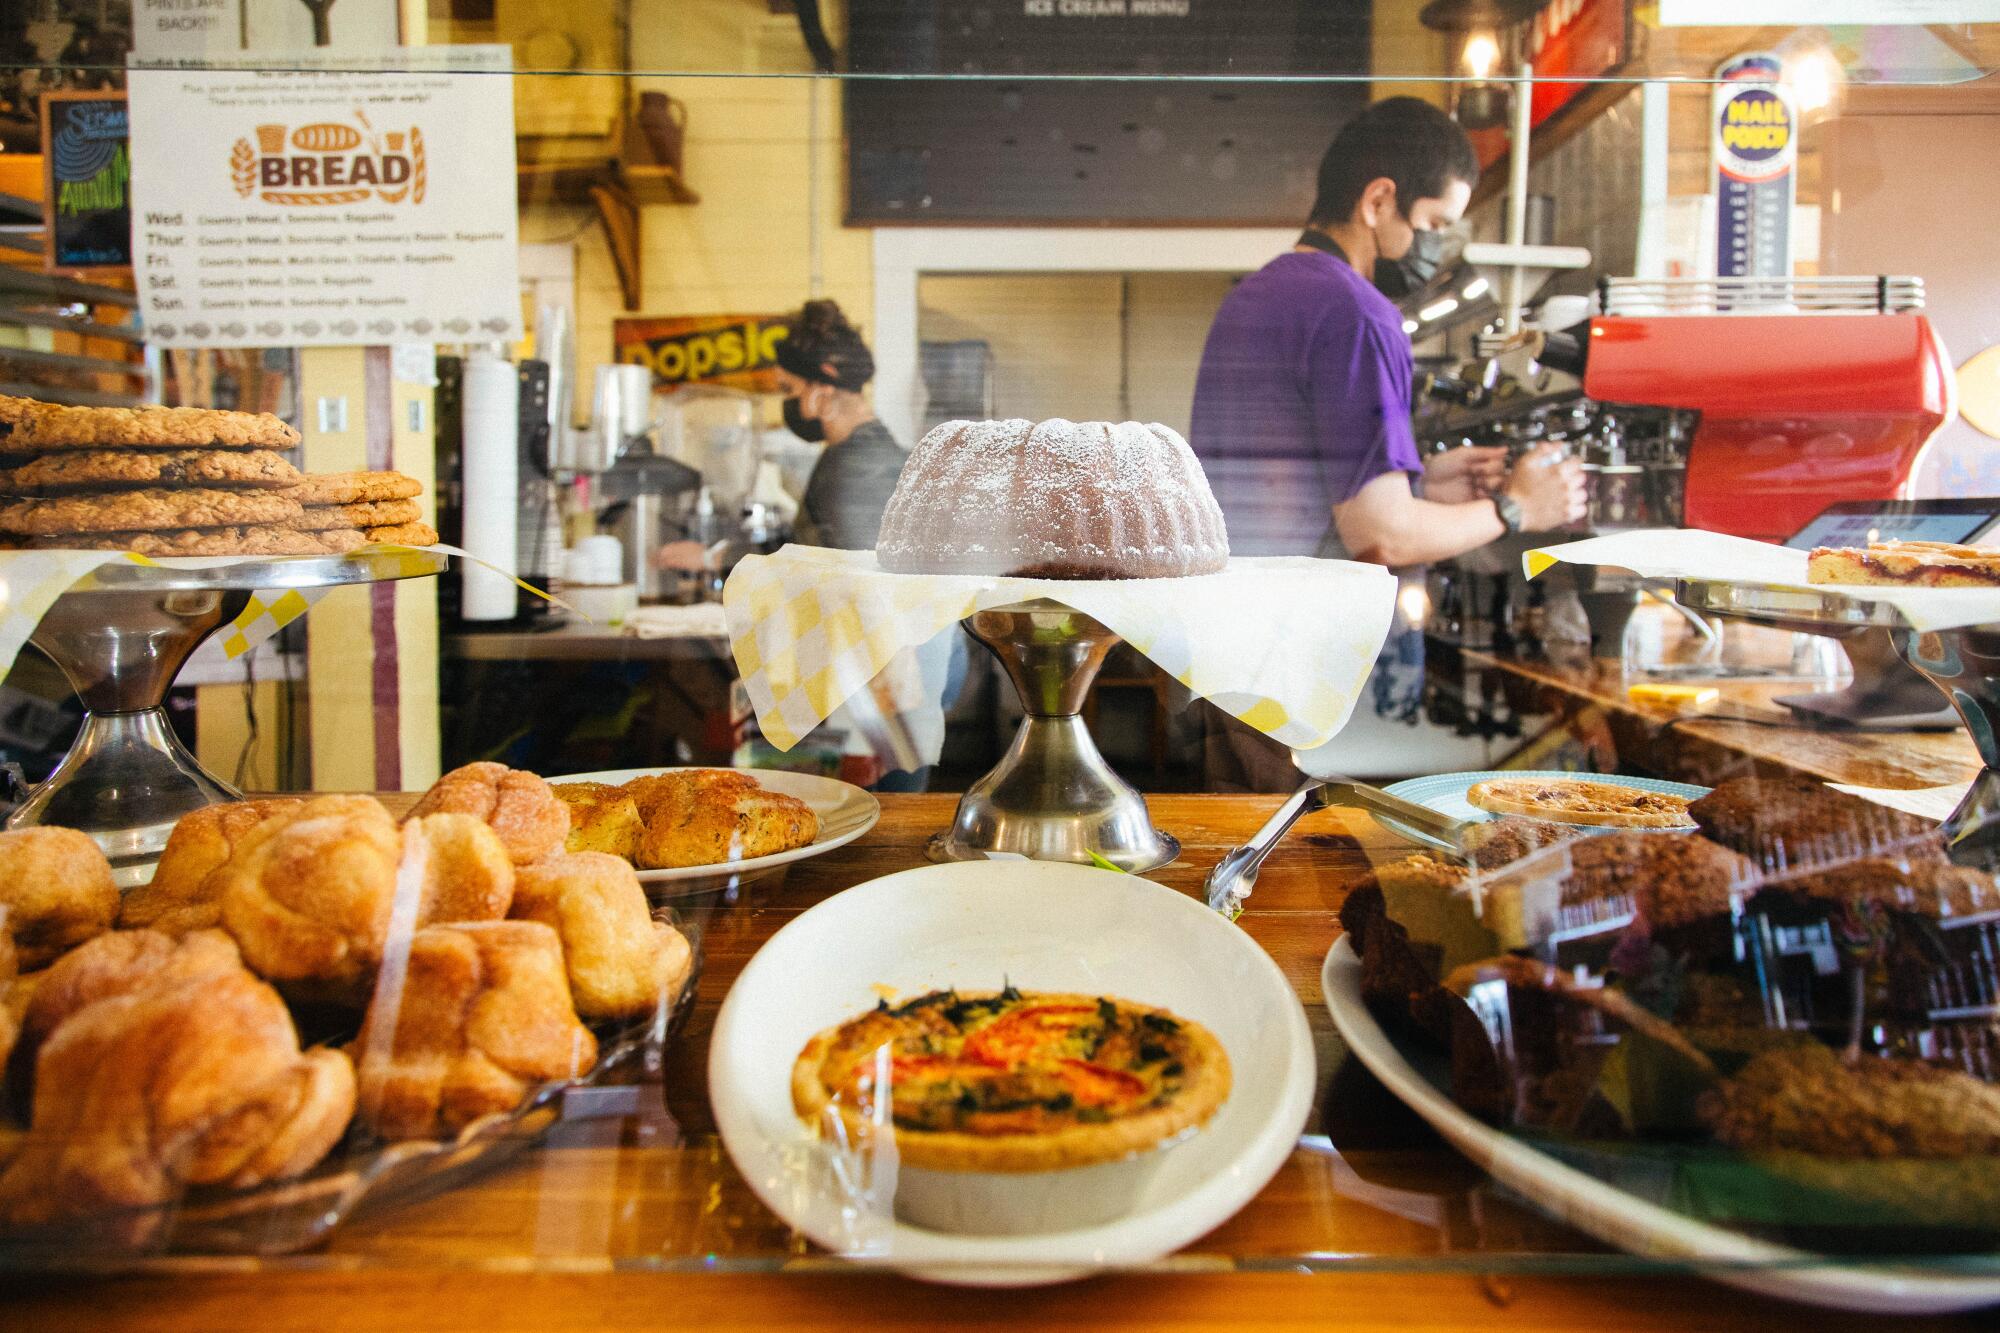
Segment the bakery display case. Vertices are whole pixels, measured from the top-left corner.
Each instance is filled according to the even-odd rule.
[[[879,1301],[918,1322],[1006,1316],[1262,1316],[1369,1283],[1379,1310],[1473,1322],[1514,1300],[1537,1326],[1956,1313],[2000,1305],[2000,837],[1993,820],[1992,513],[1991,279],[1953,243],[1989,213],[1918,174],[1926,135],[1983,181],[2000,26],[1972,4],[1889,25],[1838,4],[1753,25],[1710,4],[806,0],[306,6],[201,36],[59,0],[0,38],[0,196],[47,195],[42,227],[0,227],[0,258],[50,304],[0,331],[1,761],[19,765],[0,851],[0,1266],[24,1320],[99,1299],[111,1324],[228,1298],[278,1313],[335,1273],[379,1313],[618,1318],[614,1283],[801,1323]],[[1273,257],[1294,250],[1334,128],[1396,94],[1448,114],[1479,167],[1438,268],[1383,296],[1409,345],[1410,468],[1473,450],[1496,475],[1552,451],[1587,472],[1581,518],[1507,534],[1423,569],[1349,560],[1316,468],[1215,453],[1193,405],[1218,309]],[[1811,706],[1895,654],[1946,726]],[[57,244],[122,200],[133,253],[88,275],[133,303],[84,301]],[[1577,547],[1657,531],[1756,548],[1703,573]],[[12,152],[56,90],[125,96],[127,141],[77,111],[38,156]]]

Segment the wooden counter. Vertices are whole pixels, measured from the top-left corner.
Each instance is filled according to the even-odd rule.
[[[167,1258],[114,1274],[0,1275],[0,1328],[197,1329],[588,1328],[623,1325],[929,1327],[988,1319],[1026,1326],[1293,1326],[1561,1329],[1738,1329],[1809,1319],[1817,1330],[1878,1323],[1787,1306],[1683,1274],[1649,1272],[1498,1191],[1347,1058],[1322,1005],[1317,971],[1338,930],[1334,914],[1349,876],[1370,857],[1407,850],[1364,816],[1334,809],[1306,817],[1270,859],[1241,924],[1279,963],[1305,1003],[1320,1059],[1321,1093],[1299,1147],[1273,1182],[1235,1218],[1154,1270],[1023,1292],[962,1291],[850,1268],[793,1238],[738,1177],[715,1140],[703,1073],[715,1013],[731,982],[760,944],[803,909],[856,882],[923,863],[922,840],[949,819],[952,796],[883,796],[883,821],[856,844],[794,867],[787,880],[753,885],[706,921],[704,970],[692,1019],[669,1052],[663,1082],[594,1095],[539,1148],[459,1188],[359,1215],[321,1253],[275,1260]],[[1219,856],[1258,827],[1278,797],[1154,796],[1155,819],[1183,841],[1183,858],[1151,878],[1191,893]]]
[[[1570,666],[1465,649],[1465,664],[1500,670],[1521,687],[1517,708],[1559,714],[1586,737],[1601,733],[1619,762],[1604,769],[1635,768],[1707,786],[1748,769],[1798,773],[1844,784],[1910,789],[1967,783],[1981,768],[1976,750],[1962,728],[1945,731],[1869,731],[1727,720],[1634,703],[1626,694],[1627,679],[1615,659],[1593,658]],[[1783,724],[1790,715],[1772,699],[1804,690],[1798,681],[1708,680],[1687,682],[1716,686],[1724,706],[1744,706]]]

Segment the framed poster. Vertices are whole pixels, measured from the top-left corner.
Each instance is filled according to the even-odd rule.
[[[45,267],[92,275],[130,271],[132,260],[129,121],[125,92],[101,90],[52,90],[41,96],[41,140],[45,174],[44,185]]]

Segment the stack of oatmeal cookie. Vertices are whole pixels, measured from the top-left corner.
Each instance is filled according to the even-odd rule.
[[[20,399],[0,399],[0,541],[17,547],[128,550],[155,556],[333,554],[381,541],[426,546],[438,540],[415,501],[422,484],[397,472],[303,475],[281,453],[299,444],[299,433],[273,415],[184,408],[67,408]]]

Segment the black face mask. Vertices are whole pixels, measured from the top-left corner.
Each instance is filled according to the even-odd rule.
[[[798,396],[783,399],[782,410],[784,424],[796,437],[808,442],[821,442],[825,437],[824,421],[804,416]]]
[[[1438,271],[1448,250],[1451,238],[1448,233],[1440,231],[1413,231],[1411,245],[1404,255],[1398,260],[1376,259],[1371,280],[1376,287],[1393,301],[1424,288]]]

